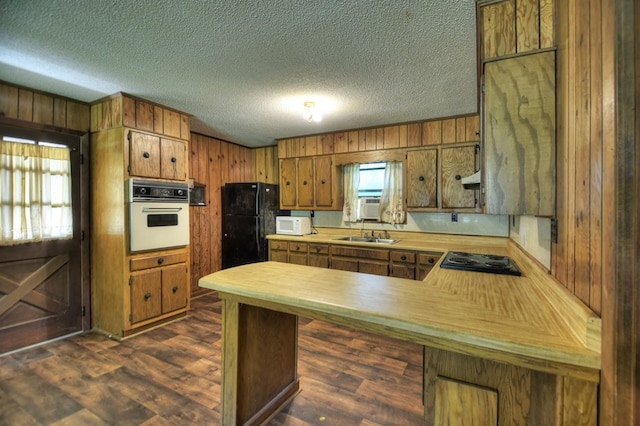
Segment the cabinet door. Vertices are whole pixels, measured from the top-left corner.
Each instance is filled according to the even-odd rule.
[[[407,152],[407,208],[433,208],[437,207],[437,149],[424,149],[422,150],[412,150]]]
[[[465,422],[473,418],[472,424],[481,426],[498,425],[498,396],[496,391],[482,387],[474,385],[438,377],[435,386],[435,425],[444,425],[465,424]]]
[[[160,163],[160,138],[152,135],[131,131],[129,132],[130,144],[130,174],[134,176],[157,178],[161,178]]]
[[[330,266],[332,269],[345,270],[345,271],[358,272],[358,259],[352,259],[338,258],[332,257]]]
[[[289,263],[304,265],[307,265],[307,244],[305,243],[293,242],[289,242],[288,248],[289,250]]]
[[[556,168],[555,147],[555,53],[550,51],[486,63],[485,67],[484,126],[484,187],[486,213],[491,214],[550,216],[555,214],[555,172]]]
[[[296,184],[297,180],[296,169],[297,171],[296,162],[297,158],[289,158],[280,160],[280,188],[279,186],[281,208],[297,208],[297,195]]]
[[[358,272],[379,275],[384,276],[388,276],[389,272],[389,266],[388,262],[373,261],[367,260],[358,260]]]
[[[172,139],[162,138],[160,142],[160,159],[161,177],[165,179],[176,180],[186,180],[186,143]]]
[[[315,160],[315,168],[316,176],[315,185],[316,207],[333,207],[333,184],[332,180],[333,174],[333,162],[331,157],[317,157]]]
[[[472,175],[475,171],[475,155],[476,151],[475,146],[467,146],[463,147],[442,148],[442,208],[471,208],[475,207],[475,191],[464,189],[461,182],[462,178]]]
[[[165,313],[186,307],[187,303],[187,288],[188,278],[186,265],[182,264],[181,266],[180,264],[162,268],[162,312]]]
[[[325,244],[309,244],[308,265],[311,266],[315,266],[319,267],[328,268],[329,266],[329,246]]]
[[[131,275],[130,290],[131,288],[131,322],[135,323],[158,316],[162,313],[162,303],[161,272],[159,268],[153,270],[135,273]]]
[[[298,158],[297,182],[298,194],[298,206],[302,208],[314,208],[314,164],[313,157]]]
[[[420,253],[418,257],[418,269],[416,277],[417,280],[423,281],[429,273],[433,268],[436,263],[443,254],[444,253]]]

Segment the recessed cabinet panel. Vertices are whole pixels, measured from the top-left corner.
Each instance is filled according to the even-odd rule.
[[[475,207],[475,194],[473,190],[464,189],[462,185],[461,179],[475,173],[475,146],[466,146],[462,147],[446,148],[442,149],[442,208],[471,208]]]
[[[407,208],[433,208],[437,207],[437,149],[424,149],[422,150],[412,150],[407,152],[407,180],[406,184],[407,196]]]
[[[186,161],[186,144],[180,141],[170,139],[162,138],[160,143],[161,149],[161,161],[160,165],[162,178],[173,180],[182,180],[186,179],[186,171],[185,167]]]
[[[479,426],[494,426],[498,425],[498,396],[496,391],[456,381],[438,377],[435,387],[435,420],[434,425],[445,425],[466,424],[466,422],[472,420],[471,424]]]
[[[130,174],[136,176],[142,176],[154,178],[161,178],[160,163],[160,138],[152,135],[131,131],[130,134]]]
[[[315,184],[316,206],[319,207],[325,207],[329,208],[333,206],[333,187],[332,178],[333,162],[331,157],[324,156],[315,158],[315,168],[316,180]]]
[[[281,208],[295,208],[297,205],[297,195],[296,184],[297,180],[296,165],[297,158],[289,158],[280,160],[280,192]]]
[[[484,188],[486,214],[496,214],[550,216],[555,215],[555,172],[556,168],[555,147],[555,54],[551,51],[491,62],[485,64],[485,140],[484,145],[485,154]]]
[[[150,271],[135,273],[131,275],[131,322],[134,323],[158,316],[162,313],[161,282],[161,272],[159,269]]]
[[[185,308],[187,304],[187,273],[186,266],[183,264],[163,268],[162,273],[162,312],[167,313],[178,309]]]
[[[298,206],[300,207],[313,208],[314,204],[314,169],[313,165],[314,165],[313,157],[298,158],[298,174],[297,178],[298,198]]]

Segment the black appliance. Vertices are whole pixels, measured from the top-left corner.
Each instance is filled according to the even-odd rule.
[[[454,252],[448,252],[444,260],[440,263],[440,268],[480,272],[521,276],[522,274],[513,260],[506,256],[493,255],[487,254],[479,254],[463,252]]]
[[[277,185],[255,182],[250,183],[226,183],[222,189],[222,269],[268,260],[268,242],[265,236],[276,232],[276,216],[290,216],[290,211],[279,210],[279,193]]]

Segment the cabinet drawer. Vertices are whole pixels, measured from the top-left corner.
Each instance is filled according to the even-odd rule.
[[[162,312],[165,313],[180,309],[185,308],[187,304],[187,287],[188,279],[186,267],[181,265],[177,265],[162,269]]]
[[[420,253],[418,257],[418,263],[422,265],[431,266],[433,266],[440,258],[443,254],[444,253],[435,252],[433,253]]]
[[[187,256],[186,252],[181,253],[175,253],[158,255],[158,254],[141,257],[132,258],[130,261],[130,271],[136,271],[156,267],[169,265],[186,262]]]
[[[329,252],[329,246],[325,244],[310,244],[309,247],[309,253],[312,254],[328,254]]]
[[[390,253],[390,257],[391,261],[395,262],[404,263],[415,263],[416,258],[416,254],[414,252],[392,251]]]
[[[308,244],[307,243],[293,242],[289,242],[288,247],[290,253],[300,252],[301,253],[306,253],[308,248]]]
[[[360,258],[367,259],[384,260],[389,261],[389,251],[381,249],[365,249],[353,246],[331,246],[331,254],[335,256],[343,256]]]
[[[286,241],[271,240],[269,243],[269,247],[271,251],[278,250],[287,250],[288,244],[288,242]]]

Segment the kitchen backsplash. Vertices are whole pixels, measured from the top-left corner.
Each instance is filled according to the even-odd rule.
[[[551,265],[551,220],[548,218],[529,216],[514,216],[511,218],[510,233],[510,238],[519,244],[520,246],[541,263],[550,271]]]

